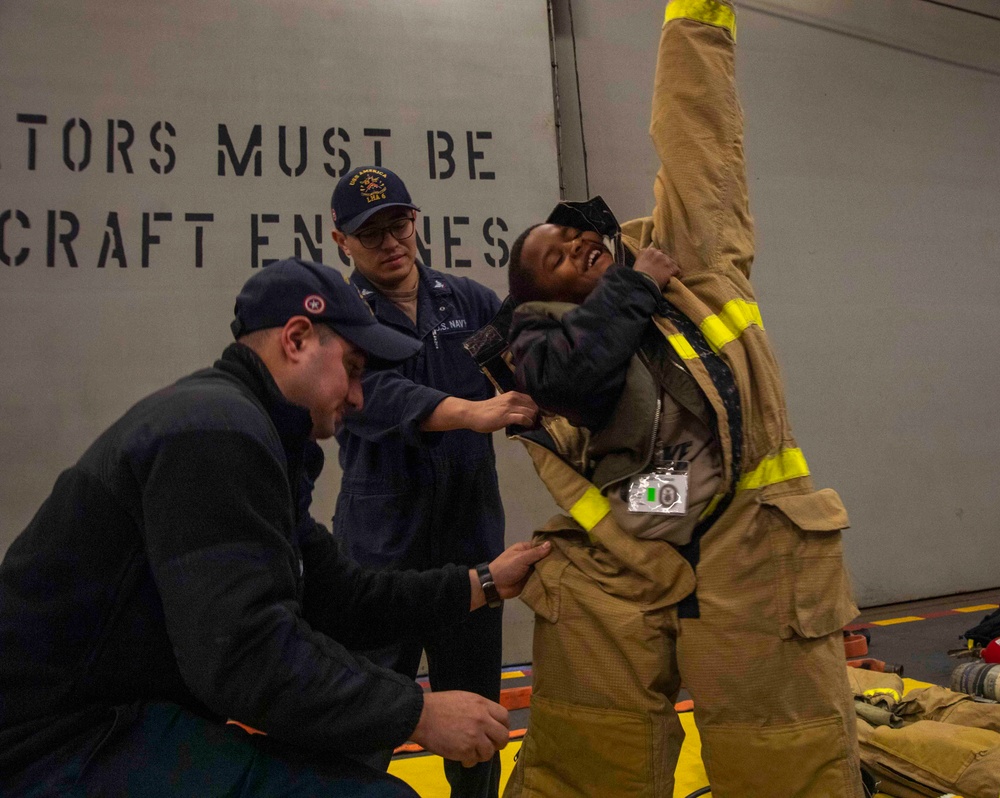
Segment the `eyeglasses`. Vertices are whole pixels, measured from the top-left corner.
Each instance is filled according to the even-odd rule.
[[[404,241],[413,235],[415,227],[413,217],[403,217],[384,227],[371,227],[360,230],[354,234],[366,249],[376,249],[381,245],[388,231],[396,241]]]

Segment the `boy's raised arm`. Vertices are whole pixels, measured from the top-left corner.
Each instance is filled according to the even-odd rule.
[[[650,132],[661,164],[654,185],[656,203],[653,218],[652,244],[674,256],[688,279],[700,272],[736,268],[748,277],[753,256],[753,225],[749,212],[743,146],[743,118],[737,96],[734,70],[735,18],[731,5],[715,0],[673,0],[667,5],[661,34],[655,78]]]

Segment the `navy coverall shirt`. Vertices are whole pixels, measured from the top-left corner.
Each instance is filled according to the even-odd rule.
[[[381,323],[421,340],[424,346],[415,356],[393,368],[369,370],[363,380],[364,409],[348,418],[338,440],[343,478],[333,523],[334,530],[359,562],[370,567],[424,568],[450,562],[471,566],[496,557],[503,549],[504,517],[498,487],[492,436],[467,430],[420,432],[419,425],[449,395],[471,400],[484,400],[496,393],[463,346],[464,340],[492,319],[501,304],[493,291],[471,280],[434,271],[419,263],[417,326],[355,269],[351,277]]]

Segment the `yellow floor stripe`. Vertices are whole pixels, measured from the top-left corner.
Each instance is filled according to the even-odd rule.
[[[435,755],[422,755],[391,761],[389,768],[389,773],[396,776],[409,784],[423,798],[450,798],[450,788],[444,775],[442,758]],[[514,765],[514,756],[522,744],[518,741],[509,743],[501,752],[501,772],[500,793],[502,793]]]
[[[975,606],[960,608],[956,608],[952,611],[957,612],[966,613],[979,612],[997,609],[1000,605],[994,604],[984,604]]]
[[[883,626],[926,620],[925,618],[918,616],[907,616],[902,618],[880,620],[876,621],[871,621],[872,625]]]
[[[526,675],[521,671],[510,671],[501,673],[501,679],[507,679],[522,678]]]
[[[683,798],[709,784],[702,760],[700,735],[695,724],[693,712],[683,712],[678,715],[686,735],[682,747],[675,774],[674,798]]]

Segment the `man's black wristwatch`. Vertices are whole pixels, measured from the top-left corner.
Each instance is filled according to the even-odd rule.
[[[491,608],[496,608],[502,606],[503,601],[498,592],[489,568],[489,562],[484,562],[476,566],[476,571],[486,599],[487,605]]]

